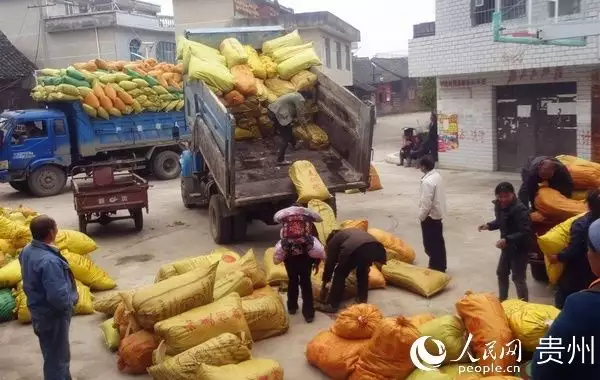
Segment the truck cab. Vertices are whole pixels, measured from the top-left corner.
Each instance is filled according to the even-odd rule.
[[[71,148],[69,132],[65,115],[62,111],[47,109],[31,109],[29,110],[8,111],[0,114],[0,139],[2,143],[0,147],[0,182],[8,182],[15,189],[41,196],[57,193],[57,187],[63,188],[66,182],[68,168],[71,164]]]

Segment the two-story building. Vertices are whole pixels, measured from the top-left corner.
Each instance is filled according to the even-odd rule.
[[[573,154],[588,159],[600,160],[600,89],[598,77],[599,49],[597,36],[588,36],[586,45],[577,47],[494,42],[492,26],[493,13],[498,7],[506,25],[524,26],[522,36],[532,32],[526,27],[532,19],[541,24],[554,23],[557,7],[554,1],[540,0],[436,0],[436,22],[415,25],[415,36],[409,43],[409,73],[415,77],[437,77],[439,148],[440,166],[449,168],[512,171],[520,170],[529,156],[542,155]],[[575,20],[598,19],[600,12],[600,0],[560,0],[556,20],[560,25]]]
[[[175,26],[173,17],[160,15],[161,6],[147,1],[131,0],[4,0],[0,2],[0,28],[14,45],[39,67],[65,67],[72,63],[86,61],[97,58],[109,60],[135,60],[146,57],[151,57],[163,61],[175,62]]]

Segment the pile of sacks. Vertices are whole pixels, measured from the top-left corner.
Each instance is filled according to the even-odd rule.
[[[236,253],[220,247],[210,254],[178,260],[161,267],[153,284],[129,291],[114,292],[94,301],[94,309],[108,317],[101,327],[108,348],[118,351],[118,368],[123,372],[133,374],[149,373],[155,380],[187,379],[258,378],[283,379],[283,370],[279,364],[271,360],[251,358],[252,342],[283,334],[289,329],[289,319],[281,296],[267,284],[264,272],[259,266],[252,249],[241,257]]]
[[[32,91],[33,100],[42,102],[80,101],[85,112],[92,118],[108,119],[114,117],[145,112],[159,112],[180,111],[184,108],[183,91],[183,65],[174,65],[166,63],[160,63],[153,59],[131,62],[120,61],[108,62],[101,59],[97,59],[86,63],[77,63],[65,69],[44,69],[36,71],[37,85]]]
[[[546,333],[549,323],[557,317],[559,310],[552,306],[535,304],[517,300],[509,300],[502,303],[493,295],[467,292],[456,304],[457,315],[436,316],[425,314],[409,318],[402,317],[384,318],[376,306],[367,304],[353,305],[341,312],[329,330],[320,332],[307,345],[306,355],[308,362],[321,370],[331,379],[426,380],[520,379],[504,372],[517,364],[518,351],[513,355],[500,355],[501,351],[513,348],[513,341],[517,339],[521,341],[523,351],[532,353]],[[428,352],[434,355],[441,351],[434,339],[443,343],[446,354],[444,362],[440,366],[429,371],[416,369],[410,357],[411,346],[420,339]],[[493,366],[494,370],[501,368],[499,372],[482,374],[475,372],[482,366]],[[489,349],[486,344],[494,342],[495,355],[483,355]],[[467,373],[459,373],[460,365]],[[481,359],[475,364],[470,358]]]
[[[311,43],[304,44],[297,31],[263,43],[261,53],[251,46],[241,44],[236,38],[228,38],[222,41],[217,49],[192,41],[180,36],[177,40],[177,58],[182,61],[184,72],[192,79],[203,81],[217,96],[221,102],[234,116],[236,121],[235,138],[239,141],[273,136],[273,124],[267,114],[267,105],[273,103],[281,96],[297,91],[312,91],[316,96],[317,75],[308,70],[312,67],[322,65]],[[308,100],[305,105],[308,124],[294,128],[294,134],[299,140],[307,141],[312,149],[323,149],[328,147],[329,141],[326,132],[311,121],[318,110],[315,100]]]
[[[0,215],[0,321],[8,321],[16,318],[22,323],[30,323],[31,317],[27,305],[27,298],[23,290],[21,269],[18,257],[21,251],[32,239],[28,223],[38,214],[30,209],[22,206],[15,210],[3,209]],[[115,288],[116,284],[105,271],[96,264],[88,255],[97,249],[96,243],[86,235],[78,231],[66,230],[59,230],[55,241],[55,245],[68,262],[76,280],[76,285],[79,296],[79,300],[75,308],[75,314],[93,314],[91,290],[107,290]]]

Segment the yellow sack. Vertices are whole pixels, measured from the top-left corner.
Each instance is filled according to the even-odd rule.
[[[295,75],[304,70],[307,70],[314,66],[318,66],[322,64],[319,58],[315,53],[314,49],[306,49],[296,54],[292,57],[283,62],[279,63],[277,67],[278,73],[283,80],[289,80]]]
[[[266,280],[268,284],[272,286],[276,286],[284,284],[288,282],[289,278],[285,267],[283,263],[278,264],[274,264],[273,259],[275,252],[275,248],[270,248],[266,250],[264,255],[263,262],[266,273]]]
[[[288,81],[277,78],[273,78],[265,80],[265,85],[272,94],[278,98],[284,95],[292,93],[296,91],[295,85]]]
[[[220,299],[232,293],[236,293],[242,297],[249,295],[253,292],[253,287],[251,279],[242,272],[240,271],[235,271],[228,274],[216,281],[214,285],[213,296],[214,300]]]
[[[332,231],[338,229],[339,227],[336,220],[335,214],[332,208],[326,203],[317,199],[313,199],[308,202],[308,208],[315,212],[321,216],[322,222],[314,223],[319,235],[319,240],[325,245],[328,238]]]
[[[235,82],[235,78],[227,68],[215,62],[197,58],[192,56],[190,60],[189,73],[189,78],[203,81],[208,85],[221,91],[224,93],[230,92],[234,88]]]
[[[295,56],[297,54],[307,49],[313,49],[313,42],[307,42],[309,43],[293,46],[282,47],[275,50],[271,55],[274,61],[279,64],[280,63]]]
[[[121,290],[122,291],[110,291],[101,293],[96,296],[93,301],[93,309],[97,312],[105,314],[106,316],[113,317],[118,306],[122,301],[121,293],[125,292]]]
[[[262,50],[263,54],[271,54],[276,50],[281,48],[293,46],[302,45],[303,42],[298,30],[294,30],[294,31],[290,33],[280,37],[270,40],[264,42],[262,46]]]
[[[409,290],[415,293],[428,298],[442,291],[447,286],[451,279],[451,277],[445,273],[425,268],[418,267],[398,260],[388,260],[387,264],[383,266],[382,272],[387,283]]]
[[[21,281],[22,277],[20,264],[18,259],[15,259],[0,268],[0,288],[11,288],[17,285]]]
[[[289,318],[280,295],[270,287],[265,287],[242,299],[242,308],[254,341],[257,341],[276,336],[286,333],[289,328]]]
[[[248,64],[252,70],[255,77],[263,80],[267,78],[267,74],[266,69],[262,61],[261,61],[257,52],[253,47],[249,45],[245,45],[244,48],[248,56]]]
[[[321,149],[326,148],[329,144],[329,139],[327,133],[320,127],[313,123],[310,123],[304,126],[309,139],[311,149]]]
[[[260,57],[259,57],[266,70],[267,78],[273,78],[277,77],[278,73],[277,72],[277,64],[268,56],[261,55]]]
[[[236,335],[229,333],[224,333],[175,356],[165,359],[165,346],[161,344],[155,352],[155,362],[153,366],[148,368],[148,372],[154,380],[197,380],[196,372],[200,364],[216,366],[223,366],[237,363],[251,359],[250,341],[241,338]]]
[[[103,322],[101,325],[100,325],[105,343],[107,347],[110,351],[115,351],[118,349],[120,341],[120,334],[118,328],[115,327],[113,317]]]
[[[313,164],[309,161],[296,161],[289,167],[289,175],[295,187],[298,194],[298,203],[306,204],[311,200],[315,199],[323,201],[330,199],[332,197]]]
[[[16,256],[16,251],[17,251],[10,241],[6,239],[0,239],[0,252],[7,254],[11,256]]]
[[[369,186],[368,191],[376,191],[381,190],[384,188],[382,187],[380,177],[375,167],[371,164],[370,168],[369,179]]]
[[[222,56],[218,50],[203,44],[193,41],[188,40],[182,36],[177,37],[177,59],[185,61],[187,55],[191,54],[199,58],[211,59],[219,62],[223,65],[226,65],[226,59]]]
[[[549,323],[557,318],[560,310],[551,305],[535,304],[519,300],[512,300],[501,303],[504,309],[511,329],[515,336],[521,343],[523,348],[529,352],[534,352],[538,346],[541,338],[545,336],[549,328]]]
[[[165,341],[167,354],[172,355],[178,354],[220,335],[226,333],[239,334],[243,332],[248,339],[251,335],[242,308],[240,295],[233,293],[210,304],[193,309],[155,324],[154,330],[157,337]]]
[[[354,220],[347,220],[341,223],[340,228],[345,229],[351,228],[355,228],[360,229],[366,232],[368,229],[369,224],[367,219],[358,219]]]
[[[378,269],[376,265],[372,265],[370,268],[368,276],[369,289],[382,289],[386,288],[386,282],[384,277],[380,270]]]
[[[254,289],[261,288],[267,285],[266,277],[265,273],[259,265],[253,250],[251,248],[239,261],[240,268],[244,273],[247,276],[251,279]]]
[[[570,232],[573,222],[586,214],[580,214],[569,219],[557,225],[545,234],[538,237],[538,244],[540,249],[544,255],[544,259],[550,284],[554,285],[557,284],[562,274],[564,268],[564,264],[559,262],[554,264],[550,262],[549,258],[560,253],[567,247],[570,241]]]
[[[369,227],[368,232],[384,246],[387,252],[387,256],[388,260],[399,260],[408,263],[413,263],[415,259],[415,253],[414,249],[401,239],[389,232]]]
[[[440,341],[444,344],[446,351],[446,364],[452,361],[456,362],[460,357],[464,348],[467,343],[466,336],[466,331],[462,322],[457,316],[451,315],[446,315],[434,319],[418,327],[422,336],[427,336]],[[429,353],[437,353],[438,349],[436,344],[431,339],[427,339],[425,345]],[[468,355],[460,359],[464,359],[468,360]]]
[[[428,371],[421,370],[416,368],[405,380],[454,380],[454,377],[443,373],[437,369]],[[432,352],[437,352],[436,350]]]
[[[30,230],[22,224],[14,221],[4,215],[0,215],[0,239],[13,240],[25,234],[24,230],[27,231]]]
[[[57,91],[64,93],[64,94],[77,97],[81,95],[79,91],[75,86],[68,84],[61,84],[57,86]]]
[[[330,328],[333,333],[339,337],[346,339],[370,339],[383,319],[383,315],[379,309],[375,305],[367,304],[356,304],[348,307],[339,313],[334,323]]]
[[[154,282],[158,282],[164,280],[173,276],[185,273],[195,269],[205,267],[206,264],[217,263],[222,259],[224,254],[230,255],[234,259],[239,259],[239,256],[235,253],[224,247],[219,247],[211,252],[211,253],[195,257],[190,257],[175,261],[162,266],[159,270]]]
[[[142,328],[151,329],[156,323],[203,305],[213,302],[213,292],[217,263],[213,263],[181,275],[175,276],[163,281],[143,287],[132,293],[121,293],[122,298],[128,310],[133,312],[136,320]]]
[[[61,250],[67,250],[73,253],[83,255],[88,254],[96,250],[97,246],[94,240],[87,235],[78,231],[72,230],[59,230],[56,237],[54,245]]]
[[[87,115],[92,118],[96,118],[98,117],[98,113],[97,109],[87,104],[83,103],[82,102],[82,106]]]
[[[218,367],[201,363],[198,369],[196,380],[272,380],[280,380],[284,379],[284,373],[283,369],[276,361],[269,359],[260,359],[258,358],[245,361],[238,364],[232,364]]]
[[[248,54],[244,48],[239,41],[235,38],[227,38],[220,43],[219,49],[221,53],[226,59],[228,68],[238,65],[243,65],[247,63],[249,58]]]
[[[97,109],[97,113],[98,117],[102,118],[103,119],[108,120],[110,117],[109,113],[102,107],[100,107]]]
[[[556,190],[548,187],[546,183],[541,185],[535,198],[535,208],[546,217],[553,220],[565,220],[574,216],[587,212],[587,206],[585,201],[577,201],[566,197]]]
[[[61,253],[66,260],[67,260],[75,278],[77,279],[94,290],[110,290],[116,287],[116,284],[112,278],[102,269],[97,265],[86,255],[81,255],[75,254],[67,250],[60,251]]]
[[[314,88],[317,82],[317,75],[309,71],[305,70],[293,76],[290,80],[294,85],[298,91],[305,91],[310,90]]]
[[[248,140],[256,138],[255,134],[251,131],[242,128],[236,127],[234,137],[236,141],[241,141]]]

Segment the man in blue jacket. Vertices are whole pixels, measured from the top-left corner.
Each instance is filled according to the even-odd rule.
[[[600,284],[600,242],[600,219],[591,224],[588,233],[588,251],[587,256],[591,267],[597,279],[589,285],[588,289],[572,294],[567,298],[563,309],[557,318],[552,324],[544,340],[540,342],[532,360],[532,380],[600,379],[600,351],[597,346],[600,335]]]
[[[78,296],[73,275],[66,260],[52,244],[57,234],[57,226],[55,221],[48,216],[42,215],[33,219],[30,225],[33,241],[25,247],[19,257],[22,270],[23,287],[28,300],[27,305],[30,310],[34,332],[38,337],[44,361],[44,380],[71,380],[69,367],[70,361],[69,330],[73,308],[78,300]]]

